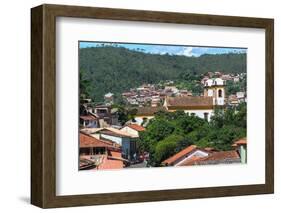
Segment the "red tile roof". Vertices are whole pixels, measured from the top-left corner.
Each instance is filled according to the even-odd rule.
[[[90,136],[84,133],[80,132],[79,139],[80,144],[80,148],[91,147],[114,147],[113,142],[106,141],[97,139],[97,138]]]
[[[99,170],[112,169],[121,169],[125,166],[124,165],[121,155],[121,152],[116,152],[112,151],[110,152],[112,156],[113,157],[105,156],[103,158],[101,164],[100,164],[95,168]]]
[[[166,111],[168,110],[164,107],[160,106],[161,107],[138,107],[137,110],[136,116],[152,116],[156,113],[160,111]]]
[[[186,161],[182,164],[179,166],[197,165],[215,164],[219,163],[238,162],[240,159],[240,157],[237,151],[236,150],[232,150],[230,151],[224,151],[214,152],[210,154],[206,157],[196,158],[191,159],[187,161]]]
[[[243,138],[233,143],[233,146],[243,145],[247,145],[247,139],[245,138]]]
[[[229,151],[223,151],[215,152],[211,154],[207,157],[201,160],[206,161],[215,160],[232,159],[239,159],[240,157],[237,151],[233,150]]]
[[[106,129],[103,130],[99,132],[106,135],[109,135],[119,137],[123,138],[122,137],[128,138],[133,137],[125,132],[119,131],[119,130],[117,131],[113,131]]]
[[[197,108],[212,109],[213,107],[213,99],[212,97],[196,96],[186,96],[182,97],[178,96],[180,97],[168,97],[166,98],[166,102],[168,109],[193,109]]]
[[[137,124],[131,124],[127,125],[127,126],[139,132],[144,131],[145,131],[145,128]]]
[[[191,145],[177,153],[169,158],[163,161],[162,164],[166,164],[170,165],[172,164],[181,158],[190,153],[194,151],[197,147],[195,145]]]
[[[81,114],[80,119],[87,120],[97,120],[97,117],[93,115],[89,115],[91,114],[87,115],[82,115]]]

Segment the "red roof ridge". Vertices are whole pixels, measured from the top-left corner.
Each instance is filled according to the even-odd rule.
[[[198,147],[195,145],[191,145],[187,147],[174,155],[170,157],[162,162],[164,164],[171,164],[176,161],[180,158],[189,153],[195,150]]]
[[[127,126],[137,131],[145,131],[145,128],[143,126],[136,124],[128,124]]]
[[[240,145],[247,145],[247,138],[245,137],[240,139],[239,140],[234,142],[232,146],[235,146],[233,147]]]
[[[211,162],[225,160],[223,161],[232,160],[240,159],[240,157],[237,151],[235,150],[230,150],[228,151],[221,151],[212,153],[209,155],[205,157],[197,158],[191,158],[191,159],[186,161],[179,166],[185,166],[198,165],[205,164],[203,163],[209,161]]]
[[[106,147],[119,148],[115,146],[114,147],[114,142],[105,141],[100,139],[98,139],[84,132],[82,132],[80,131],[79,137],[79,141],[80,147]]]

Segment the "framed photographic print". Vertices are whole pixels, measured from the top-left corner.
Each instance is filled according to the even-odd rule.
[[[31,203],[42,208],[170,200],[274,193],[274,24],[273,19],[193,14],[55,5],[42,5],[31,9],[31,82],[32,92],[31,191]]]

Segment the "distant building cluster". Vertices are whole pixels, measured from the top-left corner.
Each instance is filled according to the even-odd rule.
[[[170,83],[171,85],[171,81],[168,81],[166,86],[163,87],[165,88],[160,88],[156,85],[152,84],[145,84],[137,88],[133,88],[126,92],[122,93],[122,96],[128,105],[141,107],[146,106],[157,107],[161,105],[164,101],[166,97],[179,96],[183,97],[186,96],[192,96],[192,92],[185,90],[180,90],[174,86],[169,86]]]
[[[201,80],[201,84],[203,84],[204,85],[207,80],[211,78],[220,78],[224,81],[232,81],[236,83],[240,81],[244,78],[246,77],[246,73],[230,74],[225,74],[222,72],[207,72],[203,77]]]

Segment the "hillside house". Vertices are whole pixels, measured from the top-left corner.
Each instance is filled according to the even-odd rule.
[[[127,125],[120,129],[120,130],[125,132],[133,136],[138,137],[139,137],[139,133],[145,131],[145,128],[137,124],[129,124]]]

